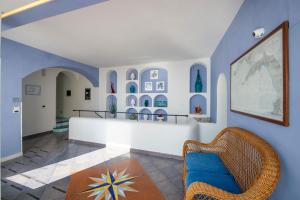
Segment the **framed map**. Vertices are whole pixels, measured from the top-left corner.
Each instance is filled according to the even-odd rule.
[[[231,64],[231,75],[230,82],[231,92],[230,107],[231,111],[257,118],[285,126],[289,126],[288,111],[288,52],[288,22],[285,22],[278,27],[253,47],[251,48]]]

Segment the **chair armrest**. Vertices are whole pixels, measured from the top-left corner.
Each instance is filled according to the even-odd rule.
[[[185,159],[186,154],[190,152],[195,152],[212,153],[219,153],[224,151],[224,147],[223,147],[219,145],[214,141],[208,144],[202,143],[198,141],[192,140],[186,140],[183,146],[183,156]]]
[[[243,197],[242,199],[248,200],[250,200],[250,196],[248,199],[246,195],[244,194],[234,194],[220,189],[208,184],[201,182],[195,182],[191,184],[186,192],[185,196],[185,200],[192,200],[196,199],[203,200],[230,200],[241,199]],[[194,197],[196,196],[197,198]]]

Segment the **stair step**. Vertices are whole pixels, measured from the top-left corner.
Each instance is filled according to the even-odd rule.
[[[57,118],[56,123],[60,123],[69,122],[69,119],[58,119]]]
[[[69,130],[69,126],[63,126],[59,127],[53,128],[53,132],[55,133],[59,133],[68,131]]]
[[[66,126],[70,125],[69,124],[69,123],[67,120],[66,122],[62,122],[56,123],[55,129],[56,128]]]
[[[53,133],[59,133],[68,132],[70,130],[67,128],[63,129],[61,129],[53,130]]]

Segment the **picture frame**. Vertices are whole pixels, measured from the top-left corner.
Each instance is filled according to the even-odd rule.
[[[85,100],[91,100],[91,88],[85,88]]]
[[[279,26],[243,54],[233,62],[231,63],[230,70],[230,110],[233,112],[284,126],[289,126],[289,75],[288,30],[289,24],[287,20]]]
[[[66,96],[71,96],[71,90],[66,90]]]
[[[152,91],[153,90],[153,86],[152,82],[145,82],[145,91]]]
[[[41,86],[39,85],[26,84],[25,87],[25,95],[33,95],[40,96],[41,94]]]
[[[150,80],[157,80],[159,77],[159,70],[157,69],[153,69],[155,70],[150,70]]]
[[[163,81],[160,81],[156,82],[156,91],[165,91],[165,82]]]

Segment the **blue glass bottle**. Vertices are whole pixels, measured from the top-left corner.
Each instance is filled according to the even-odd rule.
[[[202,91],[203,86],[202,83],[200,74],[200,70],[198,68],[197,73],[197,75],[195,85],[195,93],[201,93]]]

